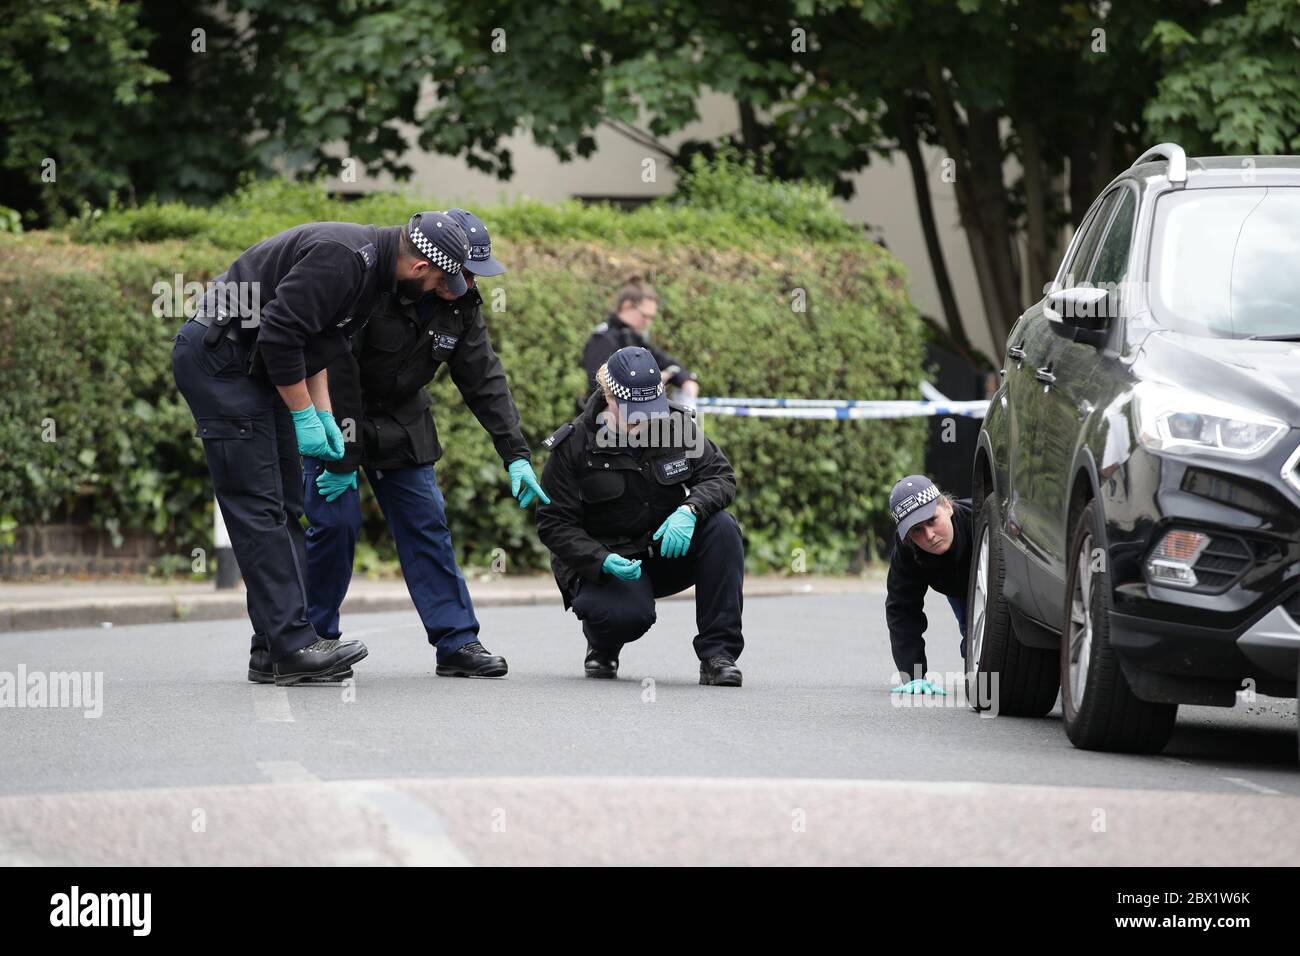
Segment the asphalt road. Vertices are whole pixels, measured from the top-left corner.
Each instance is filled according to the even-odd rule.
[[[439,678],[415,612],[365,615],[344,622],[371,650],[353,685],[280,688],[246,683],[247,623],[229,621],[0,634],[0,672],[102,672],[102,716],[87,718],[79,708],[0,708],[0,863],[878,863],[1286,863],[1300,859],[1300,793],[1294,702],[1262,697],[1233,709],[1183,708],[1174,740],[1160,757],[1121,756],[1075,750],[1065,738],[1058,712],[1042,720],[976,716],[954,695],[939,706],[899,706],[883,620],[883,595],[751,598],[746,609],[745,687],[699,687],[690,601],[663,601],[652,632],[624,650],[621,680],[601,683],[581,676],[584,643],[575,620],[556,605],[480,610],[485,644],[510,660],[511,676],[497,681]],[[960,674],[957,627],[942,598],[929,605],[931,668]]]

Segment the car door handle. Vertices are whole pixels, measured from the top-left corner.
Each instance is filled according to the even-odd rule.
[[[1039,381],[1049,385],[1054,383],[1056,377],[1050,370],[1050,366],[1035,369],[1035,376]]]
[[[1018,361],[1023,361],[1025,357],[1024,349],[1017,346],[1012,346],[1008,348],[1008,355],[1009,357]]]

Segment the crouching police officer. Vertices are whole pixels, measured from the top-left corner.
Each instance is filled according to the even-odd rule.
[[[343,437],[333,417],[326,366],[348,348],[347,336],[366,319],[380,293],[398,286],[416,296],[442,287],[465,291],[458,273],[469,247],[462,230],[443,254],[407,256],[398,251],[403,227],[381,228],[342,223],[314,223],[296,227],[248,248],[213,284],[194,318],[185,323],[174,340],[173,375],[197,422],[216,495],[247,590],[248,611],[254,630],[249,680],[287,685],[307,681],[342,680],[368,652],[362,643],[322,639],[308,620],[299,453],[334,460],[343,454]]]
[[[963,659],[966,655],[966,601],[973,553],[970,499],[955,500],[943,493],[926,476],[914,475],[898,480],[890,495],[890,509],[896,521],[899,541],[891,557],[887,582],[886,615],[894,660],[899,672],[912,678],[892,692],[897,693],[946,695],[946,691],[926,679],[927,665],[923,635],[928,625],[923,602],[929,587],[945,595],[957,619],[962,638],[960,649]]]
[[[529,462],[530,450],[521,433],[519,415],[500,361],[492,348],[474,278],[504,274],[505,269],[492,255],[486,226],[468,211],[456,209],[424,215],[429,241],[451,257],[460,234],[444,227],[456,225],[469,237],[469,257],[460,273],[469,285],[459,297],[443,291],[410,301],[400,290],[383,295],[364,330],[353,337],[352,351],[330,367],[339,419],[359,422],[359,441],[349,442],[340,461],[306,458],[303,489],[310,526],[307,532],[309,618],[319,634],[336,639],[340,634],[339,610],[350,583],[361,518],[356,469],[363,467],[395,542],[407,588],[437,655],[436,673],[441,676],[500,677],[508,673],[505,658],[490,654],[478,639],[479,626],[465,582],[459,571],[433,466],[442,454],[425,387],[444,364],[472,412],[493,440],[521,507],[546,499]]]
[[[736,494],[735,474],[725,455],[703,433],[689,408],[666,400],[660,369],[649,351],[637,346],[617,350],[597,373],[598,384],[581,415],[555,432],[544,444],[551,451],[541,481],[552,501],[538,509],[538,536],[552,552],[552,567],[567,610],[570,606],[582,622],[588,645],[585,666],[587,677],[616,678],[621,647],[645,633],[655,623],[655,600],[694,585],[698,634],[693,638],[702,684],[741,686],[742,675],[735,663],[744,646],[741,626],[744,553],[739,526],[725,510]]]

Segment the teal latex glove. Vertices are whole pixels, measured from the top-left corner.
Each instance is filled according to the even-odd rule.
[[[948,696],[946,691],[927,680],[913,680],[902,686],[892,689],[891,693],[900,694],[934,694],[942,696]]]
[[[327,441],[331,449],[337,452],[337,458],[341,460],[345,451],[344,437],[331,411],[324,410],[317,413],[326,434]]]
[[[604,561],[602,567],[605,572],[620,579],[629,581],[639,579],[641,572],[641,561],[627,559],[612,553]]]
[[[338,460],[343,457],[341,448],[337,453],[331,448],[326,431],[312,403],[305,408],[291,412],[296,434],[300,454],[327,460]]]
[[[659,550],[660,557],[673,558],[684,556],[689,548],[697,519],[692,510],[684,505],[673,512],[660,526],[653,536],[653,540],[662,540]]]
[[[322,470],[315,481],[320,493],[328,502],[332,502],[350,488],[357,489],[357,470],[339,473]]]
[[[544,504],[550,505],[551,501],[542,489],[535,473],[527,459],[517,459],[509,464],[507,469],[511,482],[511,494],[518,500],[520,509],[527,508],[535,500],[539,500]]]

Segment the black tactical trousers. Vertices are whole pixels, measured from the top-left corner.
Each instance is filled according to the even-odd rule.
[[[742,625],[744,553],[740,530],[733,516],[722,510],[696,525],[687,555],[677,558],[651,557],[642,561],[640,579],[628,582],[603,573],[598,582],[582,580],[571,602],[589,643],[598,649],[615,654],[626,643],[637,640],[656,622],[655,599],[673,594],[694,585],[698,634],[693,638],[694,649],[701,660],[721,655],[736,660],[743,649]]]
[[[269,645],[272,659],[277,661],[314,642],[318,638],[307,618],[305,535],[299,519],[303,512],[301,466],[292,418],[272,385],[247,375],[248,353],[229,333],[216,350],[207,350],[201,341],[206,327],[190,319],[176,336],[172,356],[174,377],[195,418],[218,501],[247,590],[248,613],[254,629],[253,647]]]

